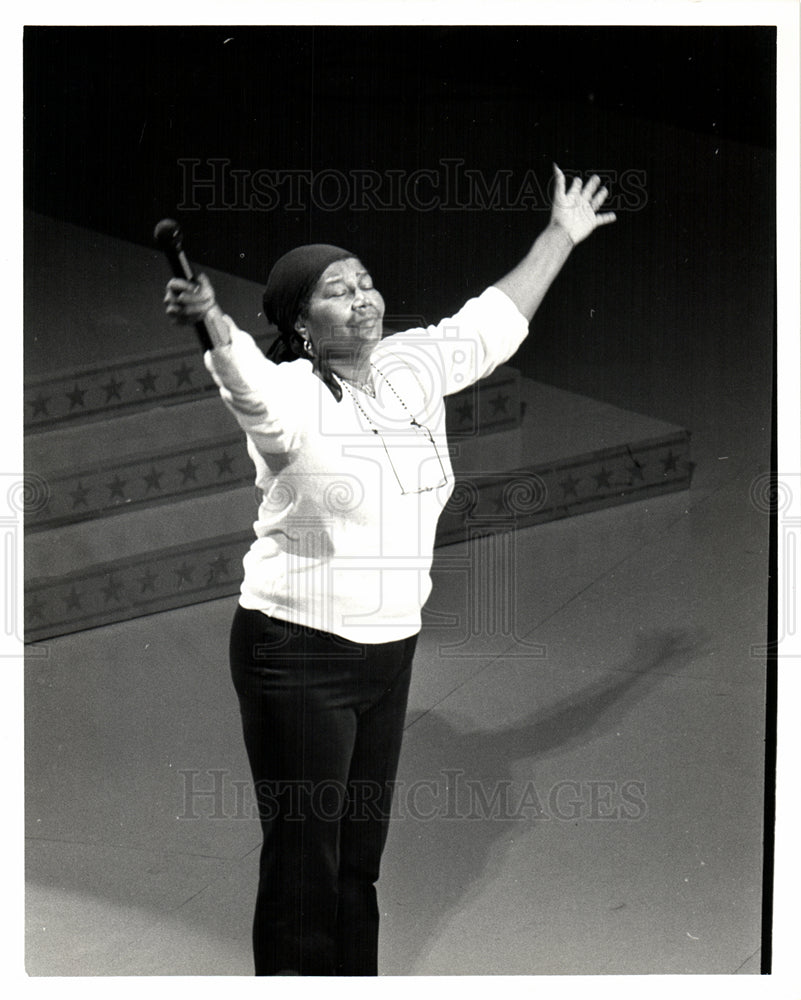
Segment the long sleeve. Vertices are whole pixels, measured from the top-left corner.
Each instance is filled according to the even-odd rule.
[[[259,450],[267,454],[290,452],[296,447],[301,433],[303,408],[298,395],[299,381],[307,376],[307,372],[299,370],[299,366],[311,367],[305,362],[294,362],[278,366],[266,358],[251,336],[238,328],[230,318],[226,317],[232,342],[204,353],[204,363],[219,389],[221,398]]]
[[[528,322],[508,296],[495,286],[490,286],[480,296],[470,299],[455,315],[429,327],[410,330],[386,339],[386,346],[391,347],[397,335],[399,345],[411,350],[421,358],[431,380],[436,382],[441,395],[448,395],[459,391],[485,377],[514,354],[528,333]]]

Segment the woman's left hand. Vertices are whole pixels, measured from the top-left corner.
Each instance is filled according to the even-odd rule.
[[[551,223],[565,230],[573,244],[577,244],[586,238],[599,226],[614,222],[616,217],[614,212],[600,213],[598,211],[608,195],[607,188],[601,186],[600,178],[594,174],[584,185],[578,176],[574,179],[569,189],[566,190],[565,176],[558,166],[554,163],[555,189],[551,215]]]

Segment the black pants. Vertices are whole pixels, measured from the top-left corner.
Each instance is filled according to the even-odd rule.
[[[293,625],[238,606],[231,629],[230,652],[232,676],[239,699],[246,747],[253,777],[263,834],[253,938],[256,975],[377,975],[378,913],[375,884],[386,839],[405,716],[412,661],[417,637],[381,644],[356,644],[327,633]]]

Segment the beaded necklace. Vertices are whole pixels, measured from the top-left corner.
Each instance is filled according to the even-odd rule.
[[[394,463],[385,439],[361,404],[347,381],[337,375],[338,379],[348,392],[356,406],[367,422],[372,432],[380,438],[396,478],[403,494],[425,492],[444,486],[447,482],[447,476],[433,436],[428,427],[419,423],[414,415],[386,376],[374,363],[370,362],[370,366],[382,379],[398,400],[410,419],[410,424],[433,448],[442,474],[440,482],[435,485],[425,486],[414,489],[405,489]],[[375,398],[375,390],[366,383],[359,385],[353,384]]]
[[[374,363],[370,362],[370,367],[380,376],[409,415],[411,425],[426,430],[417,420],[397,391],[389,380],[384,374]],[[340,380],[351,396],[354,402],[367,421],[374,433],[379,434],[380,432],[361,405],[352,390],[348,381],[340,378]],[[373,398],[375,398],[375,389],[368,383],[355,383],[354,381],[353,385]]]

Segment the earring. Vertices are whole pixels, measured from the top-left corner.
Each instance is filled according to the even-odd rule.
[[[313,356],[313,352],[312,347],[310,341],[306,339],[303,342],[303,346],[305,351],[309,356]]]

